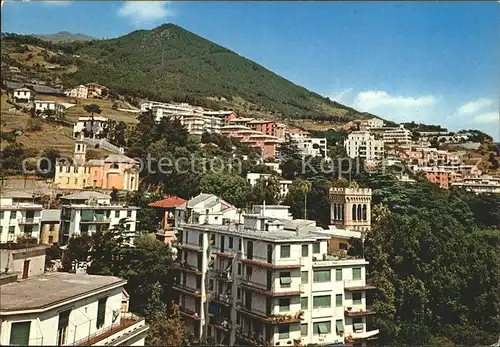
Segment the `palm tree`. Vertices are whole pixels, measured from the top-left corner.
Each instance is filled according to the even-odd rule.
[[[89,104],[84,106],[84,110],[89,113],[91,114],[91,122],[90,137],[93,138],[94,138],[94,114],[100,114],[102,111],[99,105],[95,104]]]

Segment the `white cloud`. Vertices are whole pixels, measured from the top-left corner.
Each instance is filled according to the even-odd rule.
[[[347,88],[338,93],[335,93],[327,96],[333,101],[335,101],[339,103],[347,103],[349,98],[348,97],[352,94],[353,88]]]
[[[358,93],[352,106],[361,111],[373,113],[386,119],[398,122],[413,121],[422,122],[427,121],[431,121],[435,113],[435,107],[438,102],[438,98],[432,95],[415,97],[411,96],[394,96],[385,91],[379,90],[369,90]]]
[[[171,17],[175,15],[175,11],[169,8],[171,2],[165,1],[164,2],[158,1],[127,1],[118,9],[118,15],[122,17],[128,17],[132,24],[137,26],[139,25],[150,24],[167,17]]]
[[[477,115],[473,118],[473,120],[479,123],[492,123],[497,125],[498,126],[500,122],[500,113],[498,112],[487,112],[485,113],[481,113]]]
[[[459,107],[458,112],[461,114],[470,114],[477,113],[486,109],[494,105],[493,100],[486,98],[479,98],[479,99],[469,102]]]
[[[71,4],[71,1],[67,1],[59,0],[61,1],[54,0],[56,1],[43,1],[41,2],[47,5],[58,6],[66,6]]]

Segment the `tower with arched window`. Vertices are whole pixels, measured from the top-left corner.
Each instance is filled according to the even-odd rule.
[[[331,224],[339,228],[365,232],[371,230],[371,199],[372,191],[368,188],[330,188],[331,220]]]
[[[87,150],[85,142],[78,140],[77,140],[75,144],[74,153],[74,164],[80,166],[84,166],[86,161],[86,150]]]

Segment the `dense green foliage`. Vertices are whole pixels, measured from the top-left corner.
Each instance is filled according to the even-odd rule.
[[[166,24],[151,30],[139,30],[115,39],[81,42],[66,45],[81,56],[78,66],[78,70],[70,79],[71,85],[93,81],[106,85],[122,94],[134,95],[158,101],[178,101],[217,107],[217,98],[232,101],[234,97],[239,97],[263,110],[291,118],[311,118],[330,121],[343,121],[365,117],[365,115],[351,108],[339,104],[296,85],[261,66],[226,49],[172,24]],[[215,101],[208,101],[206,97],[216,97]]]

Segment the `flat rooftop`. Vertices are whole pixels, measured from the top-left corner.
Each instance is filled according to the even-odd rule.
[[[127,280],[112,276],[103,276],[57,272],[47,273],[41,276],[13,283],[5,284],[0,287],[0,315],[7,314],[14,311],[43,309],[47,309],[52,306],[86,294],[90,294],[98,290],[108,288],[113,288],[125,284]]]

